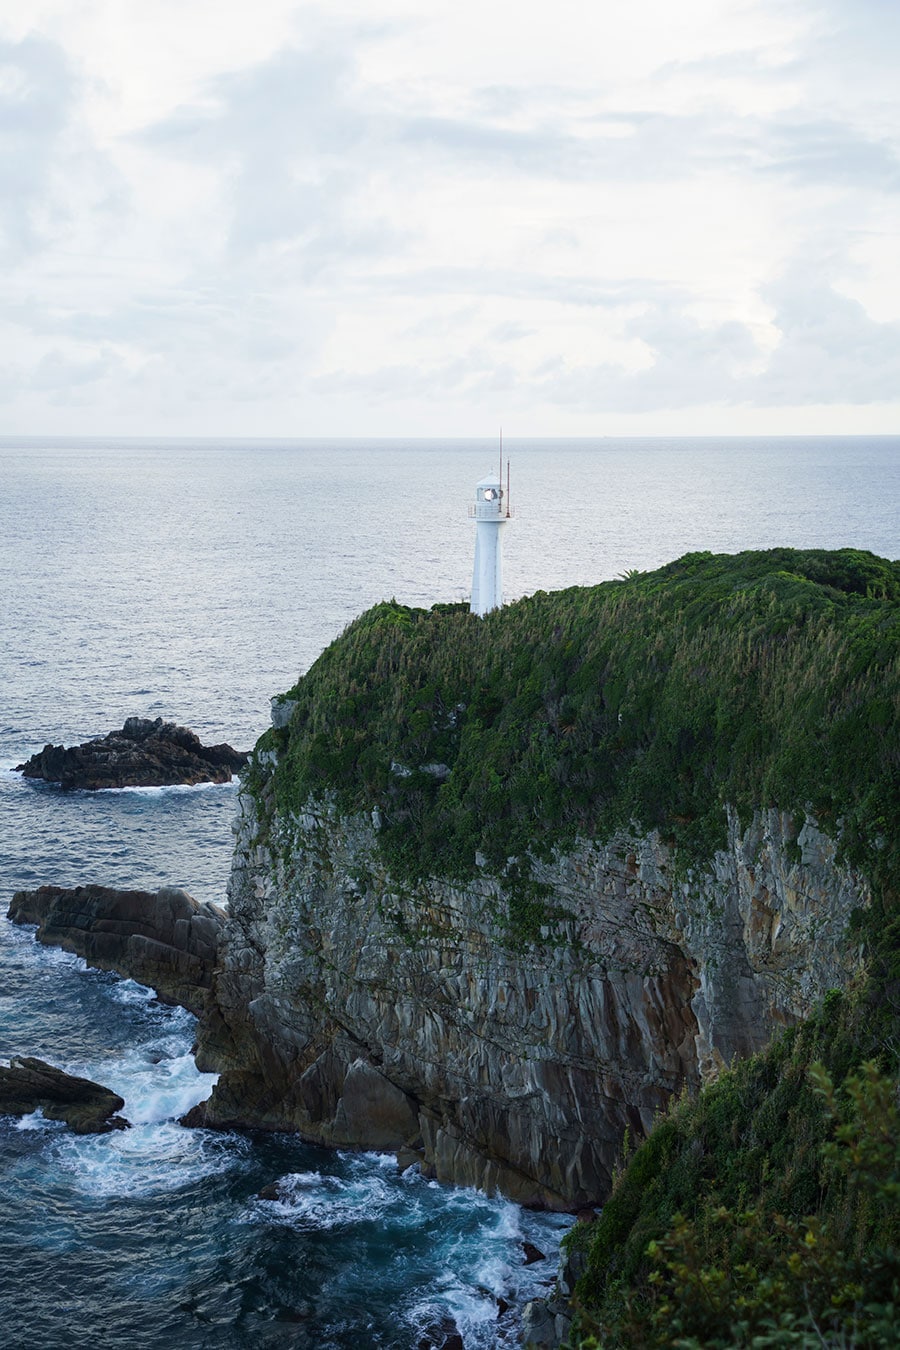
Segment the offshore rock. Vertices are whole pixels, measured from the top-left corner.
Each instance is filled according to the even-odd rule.
[[[778,811],[759,812],[746,828],[730,813],[727,845],[704,871],[679,874],[660,836],[620,836],[603,845],[589,839],[533,868],[564,917],[546,928],[543,942],[515,946],[503,940],[508,901],[502,879],[483,869],[467,885],[436,878],[404,887],[386,872],[377,848],[377,819],[343,816],[321,800],[290,818],[273,813],[263,784],[259,806],[244,793],[211,1015],[201,1021],[197,1063],[222,1075],[202,1114],[207,1126],[293,1129],[310,1141],[341,1147],[395,1149],[438,1179],[504,1193],[525,1204],[571,1210],[603,1201],[621,1157],[622,1137],[641,1138],[671,1097],[764,1045],[777,1027],[799,1020],[828,988],[844,985],[859,968],[859,953],[844,936],[849,914],[869,900],[864,880],[837,863],[835,843],[809,817],[801,827]]]
[[[38,924],[37,940],[47,945],[59,946],[84,958],[90,966],[113,971],[153,988],[163,1002],[179,1005],[198,1015],[208,1009],[219,938],[226,916],[223,910],[210,903],[200,903],[180,888],[164,887],[154,893],[136,890],[118,890],[90,884],[72,889],[50,886],[14,893],[7,916],[16,924]]]
[[[225,783],[247,762],[248,755],[225,744],[205,748],[193,731],[161,719],[129,717],[121,730],[70,748],[48,744],[17,769],[27,777],[60,784],[63,788],[93,790],[117,787],[191,785],[208,782]]]
[[[36,1058],[21,1057],[11,1059],[8,1067],[0,1066],[0,1114],[19,1116],[28,1115],[40,1108],[47,1119],[66,1122],[76,1134],[104,1133],[129,1128],[129,1122],[116,1115],[124,1106],[123,1098],[91,1080],[71,1075]]]

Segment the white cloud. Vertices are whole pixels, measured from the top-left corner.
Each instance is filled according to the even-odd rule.
[[[3,252],[14,254],[36,248],[50,233],[54,205],[51,195],[51,181],[56,161],[61,151],[74,94],[74,82],[64,54],[56,44],[38,37],[27,37],[18,42],[0,42],[0,223]]]
[[[830,0],[636,0],[626,8],[524,0],[514,13],[496,0],[392,0],[295,7],[287,0],[139,4],[137,0],[34,0],[28,18],[0,20],[0,232],[8,259],[0,349],[7,425],[22,430],[292,434],[474,433],[513,410],[523,433],[690,429],[729,429],[730,410],[762,430],[828,430],[832,408],[859,409],[861,430],[896,428],[900,279],[891,261],[900,214],[900,141],[895,73],[900,27],[892,3]]]

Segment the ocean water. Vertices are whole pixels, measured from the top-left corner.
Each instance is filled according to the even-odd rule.
[[[497,460],[492,442],[0,442],[0,914],[16,888],[43,884],[183,885],[199,899],[224,900],[237,786],[71,793],[25,782],[13,767],[48,741],[71,744],[121,725],[127,715],[164,716],[193,727],[204,739],[248,747],[268,724],[270,696],[286,689],[357,613],[384,597],[419,605],[462,598],[470,585],[474,534],[465,513],[476,482]],[[415,1347],[427,1328],[454,1319],[469,1350],[514,1343],[514,1317],[497,1317],[497,1298],[522,1300],[548,1280],[566,1220],[398,1173],[391,1158],[311,1150],[288,1136],[246,1136],[182,1130],[176,1117],[210,1091],[190,1056],[194,1024],[188,1013],[158,1006],[147,990],[33,942],[33,933],[0,919],[0,1056],[32,1053],[104,1083],[124,1095],[132,1131],[81,1140],[39,1117],[0,1120],[0,1346],[271,1347]],[[600,581],[699,549],[724,551],[780,545],[867,548],[889,557],[899,556],[900,438],[514,442],[508,445],[517,518],[505,534],[506,597]],[[285,1179],[282,1202],[261,1201],[256,1193],[275,1178]],[[549,1254],[546,1262],[522,1266],[524,1238]]]

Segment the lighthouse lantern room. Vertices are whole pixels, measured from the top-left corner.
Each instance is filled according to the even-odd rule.
[[[472,612],[481,616],[502,605],[502,528],[513,514],[509,504],[509,472],[507,463],[507,485],[505,491],[502,482],[502,459],[500,474],[491,473],[477,483],[474,503],[469,506],[468,516],[476,522],[475,556],[470,608]]]

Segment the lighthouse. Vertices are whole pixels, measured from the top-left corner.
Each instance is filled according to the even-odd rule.
[[[482,616],[502,605],[502,544],[501,531],[513,514],[509,504],[509,471],[507,463],[507,484],[505,492],[502,483],[502,458],[500,474],[489,474],[477,483],[474,503],[469,505],[468,516],[476,522],[475,556],[470,608],[473,613]]]

